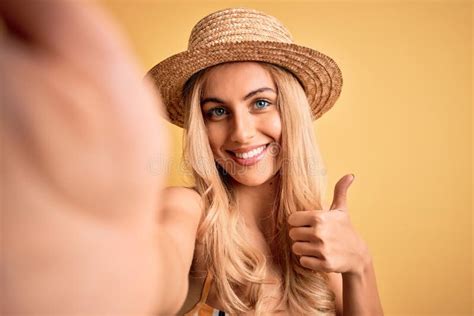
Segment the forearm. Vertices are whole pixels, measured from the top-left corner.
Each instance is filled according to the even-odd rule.
[[[383,311],[378,293],[375,272],[371,256],[367,255],[364,263],[359,272],[351,273],[342,273],[343,285],[343,316],[379,316],[383,315]]]

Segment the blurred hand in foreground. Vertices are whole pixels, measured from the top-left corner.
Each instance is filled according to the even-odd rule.
[[[6,27],[0,42],[1,103],[0,134],[3,146],[1,167],[2,222],[1,297],[3,314],[134,315],[154,313],[160,304],[162,272],[155,219],[159,201],[158,193],[162,186],[165,174],[159,170],[149,171],[150,163],[164,166],[167,158],[167,135],[160,118],[161,102],[149,83],[142,80],[143,75],[130,50],[111,21],[90,2],[53,0],[33,1],[2,0],[0,4],[0,15]]]

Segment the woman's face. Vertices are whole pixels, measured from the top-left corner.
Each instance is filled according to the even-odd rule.
[[[215,159],[224,170],[235,180],[242,184],[249,186],[254,186],[262,184],[273,177],[279,170],[278,158],[281,136],[281,121],[279,111],[277,107],[277,90],[273,81],[267,70],[257,63],[251,62],[241,62],[237,63],[228,63],[216,66],[209,70],[206,75],[201,102],[201,107],[208,134],[210,144]]]

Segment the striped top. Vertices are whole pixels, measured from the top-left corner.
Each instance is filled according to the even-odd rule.
[[[210,289],[212,282],[212,275],[208,272],[205,280],[200,299],[192,309],[188,312],[183,315],[186,316],[222,316],[229,315],[223,311],[216,309],[211,306],[207,305],[206,302]]]

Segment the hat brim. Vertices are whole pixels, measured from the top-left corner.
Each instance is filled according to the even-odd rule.
[[[258,61],[271,63],[287,69],[297,77],[304,89],[308,99],[313,120],[318,119],[334,105],[341,92],[343,81],[341,71],[335,62],[329,57],[313,49],[289,43],[258,41],[246,41],[244,42],[218,44],[176,54],[155,65],[148,73],[159,90],[166,107],[169,121],[180,127],[184,127],[184,105],[182,101],[182,93],[185,83],[194,74],[203,69],[226,62],[247,61]]]

